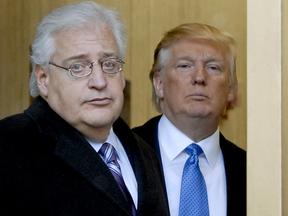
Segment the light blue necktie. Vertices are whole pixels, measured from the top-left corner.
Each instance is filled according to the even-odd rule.
[[[209,211],[207,194],[206,185],[204,178],[200,170],[198,161],[199,163],[198,155],[202,154],[203,152],[202,148],[196,144],[193,143],[184,150],[191,156],[187,160],[185,164],[182,177],[181,190],[180,204],[179,209],[179,216],[209,216]]]

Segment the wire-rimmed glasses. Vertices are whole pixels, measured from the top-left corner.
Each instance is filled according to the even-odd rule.
[[[91,74],[93,70],[93,66],[95,62],[83,62],[79,61],[81,62],[75,62],[68,68],[58,65],[52,62],[49,62],[49,64],[68,71],[71,75],[71,76],[79,78],[88,76]],[[120,59],[116,58],[107,58],[109,59],[99,60],[98,64],[100,65],[103,72],[109,74],[114,74],[119,72],[122,71],[123,67],[123,65],[125,62]]]

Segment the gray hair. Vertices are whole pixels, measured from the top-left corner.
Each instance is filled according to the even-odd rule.
[[[113,33],[116,40],[119,52],[119,58],[123,59],[125,55],[126,45],[126,34],[125,27],[119,17],[119,13],[116,11],[97,4],[91,1],[86,1],[64,6],[54,10],[42,19],[38,26],[33,44],[32,44],[30,57],[32,68],[32,73],[30,79],[30,95],[33,97],[37,97],[40,93],[37,84],[37,80],[33,71],[36,65],[48,65],[50,60],[56,49],[54,41],[55,41],[55,34],[60,31],[76,28],[85,28],[98,27],[104,23],[110,28]]]

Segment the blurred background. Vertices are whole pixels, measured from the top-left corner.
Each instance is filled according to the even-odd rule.
[[[98,0],[97,3],[114,8],[120,12],[123,20],[127,26],[128,43],[124,67],[124,71],[128,86],[125,90],[125,103],[122,116],[131,127],[141,125],[153,116],[158,115],[151,102],[151,94],[152,86],[148,77],[153,61],[153,52],[164,33],[182,23],[193,22],[205,23],[227,31],[235,38],[238,44],[237,70],[239,83],[239,105],[228,112],[228,118],[222,122],[221,130],[229,140],[246,149],[246,79],[246,33],[247,14],[246,1],[240,0],[217,0],[217,8],[212,0],[136,0]],[[33,41],[38,22],[53,9],[70,3],[79,2],[74,0],[1,0],[0,11],[0,62],[1,66],[0,81],[0,118],[22,111],[27,108],[31,101],[29,94],[28,84],[30,73],[29,48]]]
[[[238,46],[237,71],[239,86],[238,105],[229,111],[227,118],[222,121],[220,128],[221,132],[230,140],[239,146],[247,150],[247,188],[248,216],[288,216],[288,111],[288,0],[175,0],[94,0],[98,3],[118,10],[127,26],[128,45],[126,55],[124,71],[128,86],[125,90],[125,103],[122,115],[131,127],[141,125],[153,116],[158,115],[151,103],[151,93],[152,87],[148,76],[153,60],[153,53],[156,46],[166,31],[182,23],[193,22],[205,23],[227,31],[236,39]],[[0,119],[13,114],[21,112],[28,107],[32,100],[29,95],[28,83],[31,70],[29,59],[29,48],[32,43],[38,22],[53,9],[71,3],[79,2],[76,0],[0,0]]]

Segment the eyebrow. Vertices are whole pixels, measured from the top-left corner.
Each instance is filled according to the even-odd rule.
[[[212,56],[207,56],[209,57],[205,58],[205,62],[209,62],[214,61],[223,63],[221,62],[223,61],[219,58],[215,56],[211,55]]]
[[[186,56],[181,56],[176,58],[176,61],[182,60],[186,60],[191,61],[192,59],[192,61],[196,59],[191,57],[192,56],[184,55]]]
[[[110,57],[116,55],[113,53],[107,53],[105,52],[101,54],[103,57]]]
[[[204,57],[204,62],[209,62],[213,61],[222,62],[220,59],[213,55],[208,55],[210,56]],[[176,57],[176,61],[182,60],[195,61],[197,58],[189,56],[190,55],[184,55],[186,56],[181,56],[177,58]]]
[[[222,69],[228,67],[226,66],[225,65],[225,59],[223,62],[221,59],[214,55],[209,55],[203,58],[205,59],[203,60],[205,65],[210,63],[214,63],[221,64],[219,65]],[[178,63],[176,62],[183,61],[188,61],[194,64],[197,59],[197,56],[196,58],[188,55],[182,55],[184,56],[177,57],[173,64],[174,65]]]
[[[83,59],[88,58],[88,55],[86,54],[78,54],[80,55],[75,55],[63,60],[63,63],[70,62],[68,61],[79,59]],[[113,54],[115,53],[102,52],[104,53],[100,53],[100,56],[103,56],[98,59],[110,57],[115,55]]]
[[[78,59],[82,59],[87,58],[87,55],[83,54],[79,54],[81,55],[75,55],[68,58],[64,60],[63,59],[63,63],[65,63],[72,60]]]

